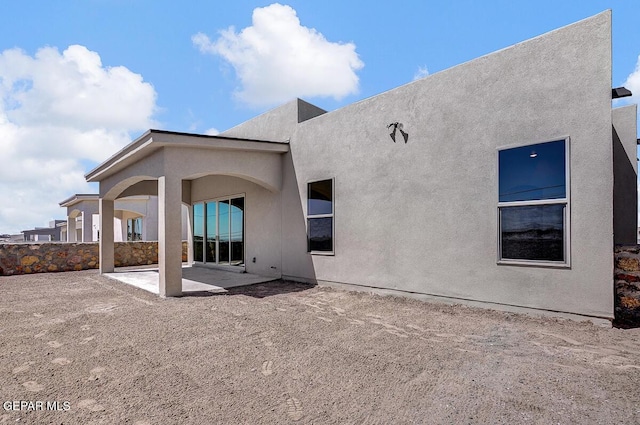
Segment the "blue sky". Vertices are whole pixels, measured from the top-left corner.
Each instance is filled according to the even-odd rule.
[[[329,111],[412,81],[416,77],[434,73],[569,24],[608,9],[613,9],[613,86],[623,85],[636,69],[640,52],[640,2],[629,0],[567,0],[403,1],[386,2],[356,1],[291,1],[278,4],[267,1],[238,1],[234,2],[139,0],[13,1],[3,1],[0,22],[0,200],[0,233],[15,233],[65,215],[58,203],[74,193],[97,190],[84,182],[82,175],[150,127],[176,131],[208,133],[226,130],[272,107],[289,97],[298,96]],[[294,67],[289,61],[297,55],[288,53],[297,48],[300,55]],[[635,77],[640,95],[640,71]]]

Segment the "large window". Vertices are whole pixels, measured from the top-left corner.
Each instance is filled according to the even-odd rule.
[[[312,253],[320,253],[329,254],[333,253],[334,248],[333,243],[333,216],[334,212],[333,203],[333,180],[329,179],[315,182],[308,183],[307,194],[308,192],[307,219],[308,251]]]
[[[498,153],[499,198],[498,202],[499,244],[498,260],[502,263],[531,263],[569,265],[569,144],[567,139],[550,142],[501,150]]]
[[[193,231],[194,261],[203,263],[244,266],[244,223],[245,199],[241,196],[233,197],[214,200],[206,202],[195,203],[193,207]]]

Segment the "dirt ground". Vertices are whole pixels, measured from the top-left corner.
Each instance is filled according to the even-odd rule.
[[[515,314],[278,282],[236,289],[224,294],[162,299],[138,289],[99,276],[95,271],[0,277],[0,423],[57,424],[402,424],[414,423],[435,424],[640,424],[640,330],[607,329],[585,322],[528,317]]]

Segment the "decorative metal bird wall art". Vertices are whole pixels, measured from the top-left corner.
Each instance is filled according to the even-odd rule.
[[[403,131],[403,124],[398,122],[395,122],[388,125],[387,128],[390,129],[390,136],[395,144],[396,140],[396,131],[399,130],[403,137],[406,144],[408,140],[409,134]]]

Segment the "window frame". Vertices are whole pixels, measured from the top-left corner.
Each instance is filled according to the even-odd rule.
[[[312,255],[335,256],[335,178],[331,178],[317,179],[315,180],[307,181],[306,186],[306,200],[307,200],[305,208],[305,221],[307,237],[307,252]],[[331,245],[332,249],[329,251],[318,251],[310,249],[310,236],[309,232],[310,230],[309,219],[319,219],[322,218],[332,218],[331,235]],[[323,214],[309,214],[309,205],[310,185],[314,183],[324,182],[325,181],[331,181],[331,193],[332,197],[331,202],[332,209],[331,213]]]
[[[496,260],[498,265],[530,266],[539,267],[562,268],[571,268],[571,239],[570,235],[571,221],[571,181],[570,177],[571,173],[570,165],[571,161],[571,145],[569,136],[556,137],[543,141],[531,143],[517,144],[498,147],[496,150],[496,184],[497,238],[497,252]],[[500,202],[500,152],[515,148],[532,147],[547,143],[560,142],[564,142],[565,152],[565,198],[553,198],[534,200]],[[502,258],[502,236],[501,213],[502,208],[525,206],[545,206],[548,205],[564,205],[563,220],[563,241],[564,261],[540,260],[514,259]]]
[[[194,254],[193,263],[199,266],[220,267],[232,267],[236,268],[240,267],[246,269],[247,258],[246,257],[246,201],[247,197],[245,192],[222,196],[211,198],[207,198],[193,202],[191,210],[191,227],[193,250]],[[220,249],[219,202],[228,200],[231,208],[231,199],[242,198],[244,201],[244,206],[242,223],[243,235],[242,243],[243,245],[243,265],[232,265],[230,261],[226,263],[219,262]],[[207,261],[206,256],[207,232],[208,228],[207,221],[208,203],[215,203],[216,207],[216,218],[215,222],[216,234],[215,242],[216,246],[216,253],[214,261]],[[195,212],[193,207],[198,204],[203,205],[202,228],[203,233],[202,250],[202,261],[195,260],[195,243],[193,240],[195,237]],[[231,226],[231,216],[229,216],[229,229]],[[231,239],[229,247],[231,250]]]

